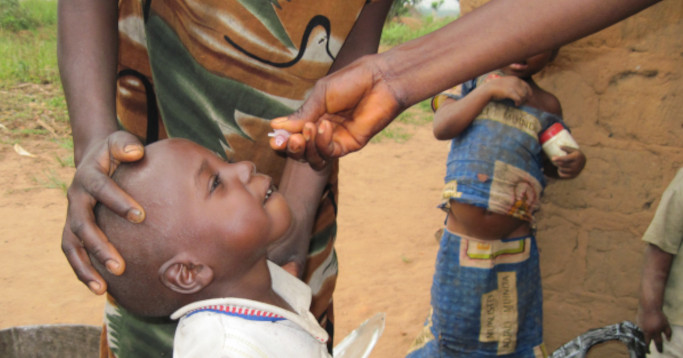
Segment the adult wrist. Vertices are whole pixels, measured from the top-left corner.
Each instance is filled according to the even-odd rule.
[[[106,140],[106,138],[118,130],[116,126],[109,128],[106,126],[99,128],[91,128],[86,126],[85,130],[79,130],[77,126],[73,126],[74,154],[74,159],[76,168],[85,155],[92,150],[93,147],[98,145],[102,140]]]
[[[445,83],[441,85],[433,80],[436,76],[442,79],[449,77],[442,75],[441,71],[436,71],[434,65],[421,56],[418,58],[411,57],[414,50],[409,46],[400,45],[404,47],[390,50],[373,56],[374,66],[389,91],[393,96],[402,111],[423,100],[430,98],[447,89],[455,85],[454,83]]]

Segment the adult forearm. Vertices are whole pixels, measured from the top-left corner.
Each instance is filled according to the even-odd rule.
[[[662,309],[665,289],[668,278],[671,265],[673,259],[673,255],[662,250],[652,244],[648,244],[646,249],[641,281],[640,305],[645,312],[653,311],[658,311]]]
[[[405,43],[377,56],[378,64],[387,83],[402,106],[407,107],[466,80],[514,61],[563,45],[613,24],[657,2],[652,0],[496,0],[488,3],[439,30],[418,39]]]
[[[117,2],[113,0],[60,0],[58,4],[58,65],[68,107],[74,142],[74,159],[77,165],[81,160],[86,149],[91,143],[107,136],[117,130],[115,103],[117,48]]]

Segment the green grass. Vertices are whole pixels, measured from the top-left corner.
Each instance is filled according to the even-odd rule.
[[[18,129],[14,131],[17,134],[25,136],[46,136],[50,134],[48,130],[39,128],[21,128],[23,129]]]
[[[74,157],[73,154],[69,154],[69,155],[61,157],[55,156],[56,161],[58,162],[61,167],[75,167]],[[70,136],[57,139],[57,142],[61,148],[68,149],[68,153],[73,153],[73,138]]]
[[[43,171],[44,178],[33,178],[34,183],[41,187],[52,189],[59,189],[66,195],[68,188],[69,184],[65,181],[60,178],[54,170],[50,169],[49,171]]]
[[[73,155],[69,155],[63,157],[55,156],[56,161],[57,161],[61,168],[62,167],[75,167],[75,165]]]
[[[56,56],[57,42],[56,22],[57,18],[57,0],[0,0],[0,59],[0,88],[10,87],[20,83],[55,83],[59,81]]]
[[[422,125],[431,122],[432,118],[431,99],[427,99],[411,107],[409,110],[405,111],[398,116],[395,121],[407,124]]]
[[[73,138],[69,136],[67,137],[61,138],[57,141],[60,147],[61,147],[65,149],[69,149],[69,151],[73,151]]]
[[[433,118],[433,114],[431,108],[431,100],[429,99],[418,103],[403,112],[383,130],[371,139],[371,143],[379,143],[388,140],[403,143],[409,140],[412,136],[410,126],[420,126],[425,125],[431,122]]]
[[[0,95],[3,99],[3,106],[0,106],[0,122],[5,128],[2,137],[3,143],[15,143],[24,137],[37,136],[60,140],[52,137],[63,135],[68,132],[68,114],[59,78],[56,53],[57,47],[57,0],[0,0],[0,66]],[[73,158],[57,158],[61,166],[72,165]]]
[[[5,30],[0,30],[0,58],[4,59],[0,63],[0,87],[9,87],[21,83],[36,83],[40,84],[55,83],[59,82],[56,53],[56,28],[42,27],[37,29],[18,32],[9,32]]]
[[[381,39],[381,45],[386,46],[394,46],[408,41],[434,31],[455,20],[453,17],[449,17],[434,19],[430,17],[427,17],[423,19],[422,18],[423,24],[419,29],[413,29],[407,25],[397,21],[388,22],[383,29]]]
[[[60,90],[47,100],[46,103],[52,114],[54,119],[59,122],[68,123],[69,119],[68,115],[68,111],[65,98],[63,92]]]
[[[32,30],[42,26],[48,26],[56,24],[57,16],[57,0],[0,0],[0,30],[11,31]]]
[[[0,98],[2,98],[2,106],[0,106],[0,123],[4,127],[0,133],[0,137],[7,135],[16,139],[36,135],[43,137],[58,139],[62,136],[68,134],[68,116],[63,94],[59,84],[37,84],[25,83],[23,84],[15,84],[10,88],[0,88]],[[71,144],[63,144],[67,146]]]
[[[20,2],[22,7],[26,9],[30,18],[36,21],[39,26],[51,26],[57,24],[57,0],[21,0]],[[7,1],[5,0],[0,0],[1,1]]]
[[[12,31],[25,30],[36,26],[36,22],[30,15],[30,10],[26,6],[22,6],[18,0],[0,0],[0,29]]]
[[[371,138],[370,143],[379,143],[383,142],[387,140],[396,142],[400,143],[404,143],[410,139],[412,135],[406,128],[392,123],[375,136]]]

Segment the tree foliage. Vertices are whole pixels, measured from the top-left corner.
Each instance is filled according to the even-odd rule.
[[[415,7],[419,0],[394,0],[389,12],[388,17],[390,19],[398,18],[407,14],[411,9]]]
[[[0,0],[0,29],[14,31],[29,29],[35,26],[35,21],[31,18],[28,10],[24,6],[23,8],[18,0]]]

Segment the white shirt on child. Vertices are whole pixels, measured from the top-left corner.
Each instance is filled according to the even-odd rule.
[[[309,310],[311,301],[311,290],[305,283],[290,274],[274,263],[268,261],[274,291],[284,299],[296,312],[253,300],[234,298],[222,298],[199,301],[182,307],[171,315],[172,319],[180,319],[175,335],[173,354],[174,358],[209,358],[213,357],[228,358],[264,357],[273,358],[310,357],[331,357],[327,350],[328,335]]]

